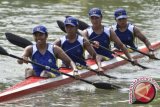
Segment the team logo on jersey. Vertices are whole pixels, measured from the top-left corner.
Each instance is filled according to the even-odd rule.
[[[52,59],[48,59],[48,62],[51,63],[52,63]]]

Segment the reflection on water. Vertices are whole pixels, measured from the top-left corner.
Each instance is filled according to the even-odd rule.
[[[72,15],[90,24],[88,17],[88,10],[92,7],[99,7],[103,9],[104,16],[103,17],[103,23],[106,25],[110,25],[116,22],[115,21],[113,15],[114,10],[119,7],[123,7],[127,10],[129,17],[129,21],[133,23],[140,28],[145,35],[153,42],[154,41],[160,40],[159,34],[160,22],[160,4],[159,0],[121,0],[77,0],[79,1],[71,0],[27,0],[0,0],[0,45],[6,49],[10,53],[20,56],[22,49],[21,48],[9,43],[6,39],[4,33],[7,32],[11,32],[19,35],[33,42],[31,32],[33,27],[39,24],[44,24],[48,28],[49,34],[49,41],[51,42],[57,38],[64,34],[58,27],[55,20],[64,20],[64,16],[68,15]],[[131,79],[125,80],[110,80],[111,83],[115,83],[124,87],[122,90],[101,90],[90,87],[86,84],[79,82],[78,83],[64,86],[57,89],[46,91],[42,93],[37,93],[28,97],[23,97],[23,98],[9,104],[3,105],[9,107],[13,106],[18,107],[26,106],[43,107],[67,107],[65,106],[72,107],[111,107],[116,106],[123,107],[128,106],[128,89],[129,85],[134,77],[138,77],[143,75],[147,76],[151,76],[155,78],[159,78],[160,72],[154,69],[146,70],[140,70],[137,68],[129,64],[112,70],[107,73],[110,75],[115,75],[119,77],[126,77]],[[10,86],[24,79],[24,68],[31,65],[18,65],[15,59],[4,56],[0,56],[0,66],[1,70],[0,81],[0,89]],[[158,68],[159,66],[158,61],[148,61],[147,56],[139,61],[144,65],[149,66],[153,68]],[[156,98],[149,106],[158,106],[160,101],[159,91]],[[105,80],[105,78],[97,77],[97,76],[90,79],[94,81],[96,77],[100,80]],[[158,50],[156,56],[160,57],[159,51]]]

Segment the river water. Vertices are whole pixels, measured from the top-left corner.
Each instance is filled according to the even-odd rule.
[[[48,29],[49,33],[49,41],[51,42],[58,38],[64,34],[58,27],[56,20],[64,20],[65,15],[71,15],[76,17],[81,20],[90,24],[87,13],[91,7],[100,7],[103,11],[103,22],[106,26],[115,23],[113,13],[116,8],[121,7],[125,8],[127,10],[130,22],[135,24],[136,26],[140,28],[145,35],[152,42],[160,40],[160,34],[159,30],[160,26],[160,0],[77,0],[79,1],[71,0],[0,0],[0,46],[4,47],[8,52],[16,55],[20,55],[23,49],[12,44],[7,41],[4,34],[6,32],[10,32],[21,36],[31,41],[32,41],[32,36],[31,32],[33,27],[37,25],[41,24],[45,25]],[[92,80],[106,80],[112,83],[116,83],[123,86],[124,88],[120,90],[104,90],[96,89],[92,86],[81,82],[78,82],[60,87],[57,89],[48,90],[43,92],[36,93],[32,95],[24,97],[13,102],[6,104],[0,104],[0,106],[13,107],[118,107],[129,107],[127,106],[136,107],[159,107],[160,101],[160,93],[158,90],[156,97],[152,102],[147,105],[128,105],[128,91],[130,83],[134,80],[131,79],[127,80],[108,80],[103,77],[94,76],[87,79]],[[18,65],[15,59],[0,55],[0,66],[1,70],[0,79],[0,91],[24,79],[24,68],[31,65]],[[160,71],[156,70],[157,69],[142,70],[137,67],[128,64],[108,71],[109,76],[110,75],[122,77],[133,78],[131,77],[149,76],[153,78],[160,79]],[[146,57],[137,60],[142,64],[154,68],[159,68],[159,61],[150,60]],[[160,58],[159,51],[156,51],[156,56]],[[143,43],[139,42],[137,43],[140,45]]]

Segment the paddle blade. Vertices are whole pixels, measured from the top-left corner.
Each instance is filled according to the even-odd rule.
[[[59,27],[62,31],[67,32],[65,30],[65,26],[63,22],[59,20],[57,20],[57,23]]]
[[[78,27],[80,30],[84,30],[90,26],[86,23],[80,20],[78,20],[79,25],[78,26]],[[66,18],[71,17],[73,16],[65,16]]]
[[[117,89],[121,87],[108,83],[104,83],[102,82],[100,83],[93,83],[93,84],[96,88],[105,89]]]
[[[81,30],[84,30],[90,26],[86,23],[80,20],[78,20],[79,26],[78,24],[78,28]]]
[[[0,49],[0,54],[3,55],[8,55],[7,51],[3,48],[1,46]]]
[[[31,44],[33,43],[28,40],[17,35],[10,33],[5,33],[7,40],[13,44],[21,47],[24,48],[29,45],[33,45]]]

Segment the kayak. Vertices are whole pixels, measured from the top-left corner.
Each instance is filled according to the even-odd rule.
[[[29,95],[29,94],[45,90],[49,89],[53,89],[63,85],[71,83],[77,80],[65,75],[61,75],[61,76],[54,78],[47,78],[49,79],[38,77],[30,77],[17,84],[10,87],[11,88],[6,89],[0,93],[0,103],[5,102],[7,102],[23,96],[25,95]],[[105,72],[109,69],[110,69],[123,65],[127,63],[127,61],[122,58],[115,56],[116,57],[111,60],[102,62],[102,66],[105,71]],[[81,69],[83,70],[79,70],[79,74],[81,75],[81,78],[85,78],[89,77],[93,75],[95,75],[97,74],[91,71],[86,69]],[[94,60],[90,59],[89,59],[85,61],[87,62],[87,63],[90,67],[91,68],[95,70],[97,69],[97,65],[96,65]],[[73,75],[73,73],[71,69],[65,68],[60,68],[59,72],[60,71],[71,75]],[[143,55],[137,52],[130,53],[133,58],[139,58],[143,57]],[[156,49],[160,48],[160,41],[152,43],[152,47],[155,49]],[[148,51],[148,49],[144,46],[142,46],[138,48],[141,52],[147,53]],[[119,52],[122,56],[126,56],[121,52],[121,53]]]

